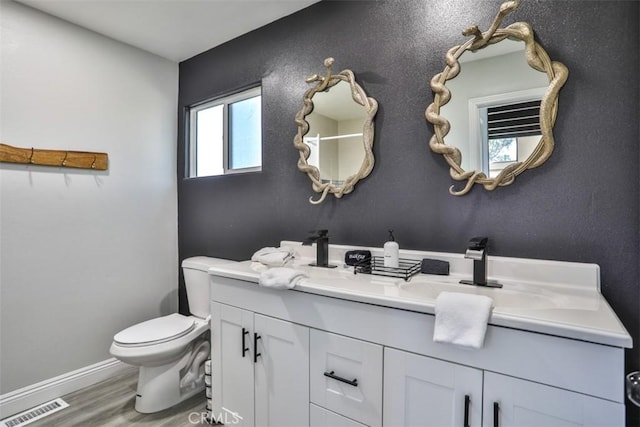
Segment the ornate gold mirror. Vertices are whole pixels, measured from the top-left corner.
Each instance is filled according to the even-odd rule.
[[[374,118],[377,111],[377,103],[375,99],[368,97],[362,88],[356,82],[352,71],[344,70],[337,74],[332,74],[333,58],[328,58],[324,61],[326,76],[314,75],[306,79],[306,83],[317,83],[304,93],[302,109],[296,114],[295,121],[298,126],[298,131],[294,140],[294,145],[299,152],[298,168],[310,177],[313,190],[322,194],[318,200],[308,199],[313,204],[320,204],[330,192],[338,198],[353,191],[355,183],[369,175],[374,165],[374,158],[372,150],[374,135]]]
[[[551,61],[545,50],[535,41],[533,29],[528,23],[518,22],[499,29],[502,19],[518,7],[519,1],[510,1],[502,4],[499,12],[488,30],[482,33],[475,25],[464,31],[462,35],[474,37],[463,44],[453,47],[446,53],[446,68],[431,80],[431,87],[434,93],[434,102],[426,109],[425,118],[434,125],[434,134],[429,143],[431,150],[443,155],[450,167],[450,176],[457,181],[467,181],[464,187],[458,190],[451,186],[449,192],[457,196],[467,194],[476,182],[488,190],[514,183],[516,176],[526,170],[540,166],[551,155],[554,146],[553,127],[556,119],[558,93],[568,77],[568,70],[562,63]]]

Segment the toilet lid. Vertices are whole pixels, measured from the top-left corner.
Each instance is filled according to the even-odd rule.
[[[120,344],[129,345],[143,344],[145,345],[173,340],[189,333],[195,326],[194,318],[175,313],[170,315],[149,320],[130,327],[120,332],[114,336],[114,341]]]

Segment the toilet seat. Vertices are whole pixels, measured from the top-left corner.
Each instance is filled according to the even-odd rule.
[[[120,332],[114,336],[114,341],[117,345],[125,347],[134,347],[154,345],[174,340],[190,333],[196,326],[193,317],[188,317],[174,312],[174,314],[153,319],[134,325]]]

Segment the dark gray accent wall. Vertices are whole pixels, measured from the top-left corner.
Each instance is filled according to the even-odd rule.
[[[552,59],[563,62],[569,69],[569,79],[560,93],[555,152],[543,166],[520,175],[513,185],[490,192],[479,186],[463,197],[452,197],[447,191],[452,182],[445,161],[427,148],[433,129],[424,119],[425,108],[434,100],[428,81],[444,68],[444,52],[467,39],[460,32],[475,22],[484,31],[491,23],[502,1],[459,0],[454,2],[404,1],[325,1],[180,63],[178,166],[179,196],[179,257],[202,255],[246,259],[260,247],[277,245],[281,239],[302,240],[312,229],[329,228],[332,243],[381,246],[387,238],[386,230],[392,227],[402,248],[462,253],[470,236],[485,235],[490,237],[490,253],[496,255],[596,263],[601,267],[603,293],[639,346],[640,342],[640,262],[639,85],[639,3],[635,1],[525,1],[505,22],[528,21]],[[306,76],[323,72],[323,59],[335,57],[335,72],[349,67],[365,90],[379,102],[374,149],[376,164],[371,175],[357,185],[354,192],[339,199],[329,196],[323,204],[314,207],[307,200],[313,194],[309,179],[296,168],[298,153],[291,144],[297,129],[293,119],[302,104]],[[185,180],[184,107],[252,84],[263,82],[263,169],[262,173]],[[640,351],[627,351],[627,371],[640,369]]]

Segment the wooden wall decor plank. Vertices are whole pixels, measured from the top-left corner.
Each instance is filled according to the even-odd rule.
[[[108,153],[62,150],[52,150],[29,148],[21,148],[15,147],[5,144],[0,144],[0,162],[38,165],[76,168],[100,170],[107,170],[108,166]]]

